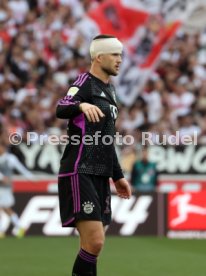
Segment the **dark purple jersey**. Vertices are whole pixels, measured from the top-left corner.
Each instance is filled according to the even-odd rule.
[[[69,176],[78,173],[91,174],[112,177],[114,181],[115,181],[123,177],[122,171],[117,159],[113,140],[115,133],[115,122],[118,111],[116,103],[115,92],[114,88],[112,84],[106,84],[89,73],[85,73],[78,76],[77,80],[72,84],[68,91],[67,96],[60,100],[58,104],[56,114],[58,118],[68,119],[68,143],[61,159],[59,177]],[[79,110],[79,104],[85,102],[95,105],[101,109],[105,116],[99,120],[101,121],[94,123],[88,121],[85,115]]]

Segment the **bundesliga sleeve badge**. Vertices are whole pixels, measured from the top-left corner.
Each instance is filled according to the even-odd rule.
[[[68,90],[67,95],[69,95],[74,96],[79,90],[79,88],[77,87],[72,87]]]

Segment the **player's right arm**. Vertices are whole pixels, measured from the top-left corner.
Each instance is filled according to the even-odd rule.
[[[57,118],[64,119],[71,119],[81,114],[82,113],[84,113],[89,122],[99,122],[100,118],[104,116],[104,115],[100,109],[96,106],[92,104],[91,103],[91,87],[89,82],[81,86],[82,87],[73,85],[70,87],[66,96],[58,102],[56,113]]]
[[[105,116],[102,112],[97,106],[87,103],[80,103],[79,108],[86,116],[89,122],[99,122],[101,117],[104,117]]]

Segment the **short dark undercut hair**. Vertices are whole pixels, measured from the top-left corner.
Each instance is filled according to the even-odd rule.
[[[99,35],[93,38],[93,40],[103,39],[112,38],[117,38],[115,36],[103,34],[101,35]]]

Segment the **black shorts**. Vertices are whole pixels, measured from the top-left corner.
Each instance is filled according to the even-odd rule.
[[[75,227],[77,221],[81,220],[85,220],[100,221],[105,225],[109,225],[111,221],[111,194],[109,181],[108,177],[78,173],[74,175],[66,177],[62,177],[58,179],[59,202],[60,206],[60,214],[63,227]]]

